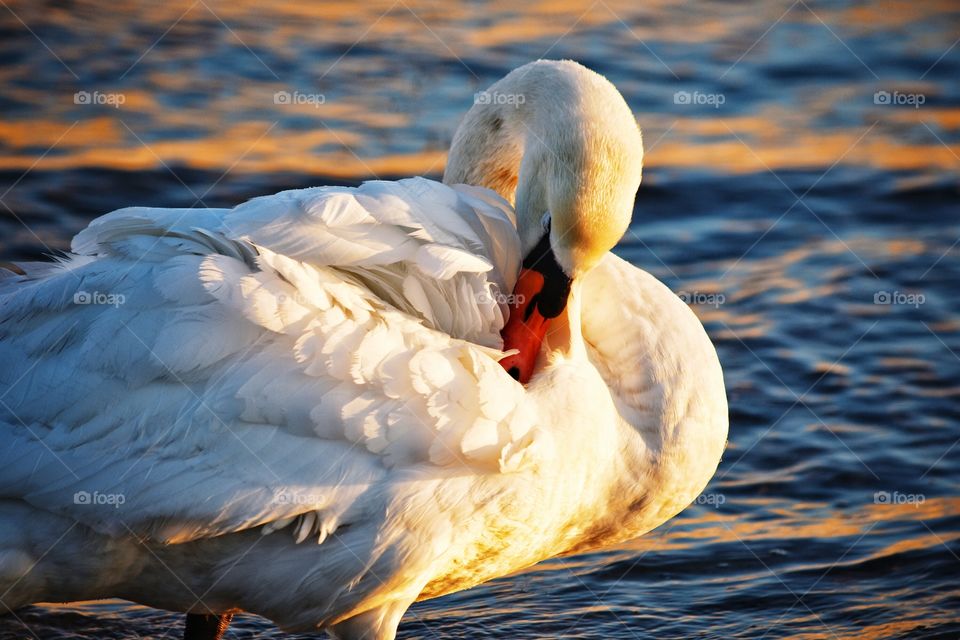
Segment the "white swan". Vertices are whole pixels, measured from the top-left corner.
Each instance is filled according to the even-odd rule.
[[[73,240],[72,253],[54,265],[26,265],[0,280],[0,600],[8,611],[32,602],[117,597],[188,613],[188,637],[215,637],[233,610],[256,611],[289,630],[326,629],[335,639],[394,639],[399,619],[411,603],[475,585],[560,554],[580,552],[636,537],[675,516],[699,494],[716,469],[728,432],[722,373],[714,349],[692,311],[656,279],[607,252],[626,230],[640,178],[643,143],[631,112],[609,81],[573,62],[538,61],[511,72],[469,111],[455,137],[443,185],[422,178],[290,191],[252,200],[231,210],[122,209],[95,220]],[[500,366],[501,347],[517,350]]]

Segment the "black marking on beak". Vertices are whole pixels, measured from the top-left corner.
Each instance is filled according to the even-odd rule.
[[[551,319],[559,316],[566,306],[572,281],[559,264],[550,244],[550,229],[548,224],[545,232],[537,244],[523,260],[523,268],[537,271],[544,276],[544,287],[531,302],[525,311],[527,320],[535,307],[544,318]]]

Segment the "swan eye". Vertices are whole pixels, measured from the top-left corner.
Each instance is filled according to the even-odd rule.
[[[551,216],[549,211],[542,216],[540,223],[542,228],[545,232],[549,232],[550,228],[551,220]]]

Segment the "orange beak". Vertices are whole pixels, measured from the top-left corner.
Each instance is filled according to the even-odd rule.
[[[501,333],[504,341],[504,350],[519,349],[518,354],[508,356],[499,362],[512,377],[525,384],[529,381],[546,332],[548,321],[537,309],[537,296],[543,290],[544,278],[542,274],[534,270],[523,268],[514,290],[513,302],[510,306],[509,318]]]
[[[549,233],[525,259],[515,287],[509,310],[509,317],[501,333],[504,341],[504,350],[516,349],[520,352],[503,358],[500,363],[509,374],[525,385],[530,379],[550,322],[562,312],[566,305],[571,281],[557,263],[549,244]]]

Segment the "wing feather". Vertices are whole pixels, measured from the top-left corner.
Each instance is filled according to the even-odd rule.
[[[509,206],[493,193],[414,179],[398,183],[370,182],[357,189],[319,187],[255,199],[232,210],[124,209],[96,220],[73,240],[74,255],[57,267],[4,277],[0,290],[0,383],[0,427],[0,485],[5,493],[104,530],[178,542],[269,524],[268,532],[294,523],[298,541],[314,535],[319,542],[339,525],[363,517],[397,474],[421,467],[468,467],[478,472],[503,474],[536,458],[535,417],[522,388],[497,365],[504,311],[493,294],[513,287],[519,246]]]

